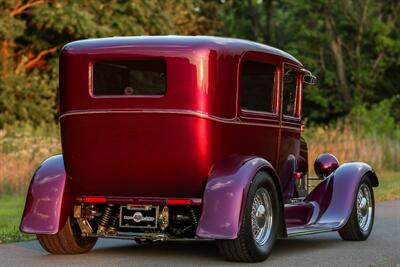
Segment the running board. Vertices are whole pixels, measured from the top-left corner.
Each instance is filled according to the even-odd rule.
[[[288,237],[292,237],[305,235],[322,233],[334,231],[338,230],[337,229],[333,227],[324,227],[308,226],[305,226],[301,227],[292,227],[287,229],[287,231]]]

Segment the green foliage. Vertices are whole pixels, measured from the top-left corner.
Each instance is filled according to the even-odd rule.
[[[318,154],[327,152],[332,153],[339,158],[340,162],[357,161],[367,162],[377,170],[381,171],[386,170],[400,171],[400,124],[393,115],[393,111],[398,109],[400,95],[386,99],[369,107],[365,105],[358,105],[352,108],[349,114],[323,126],[313,123],[308,123],[303,136],[307,141],[309,146],[309,159],[314,159]]]
[[[57,108],[56,95],[58,84],[58,66],[57,53],[62,46],[69,42],[79,39],[123,35],[200,34],[216,34],[222,25],[218,19],[214,22],[214,15],[219,13],[219,3],[193,0],[151,0],[147,1],[131,0],[113,1],[99,0],[89,0],[85,1],[67,0],[50,1],[34,0],[19,1],[15,0],[0,0],[0,77],[0,127],[17,122],[29,122],[35,125],[45,122],[53,122],[57,117]]]
[[[25,198],[22,196],[0,196],[0,218],[2,218],[0,221],[0,244],[2,243],[15,242],[28,240],[32,240],[36,237],[33,235],[28,235],[24,234],[19,231],[19,225],[24,205]]]
[[[339,1],[324,0],[312,1],[284,0],[266,0],[260,1],[252,0],[250,1],[230,1],[226,10],[227,14],[224,18],[228,35],[232,30],[234,36],[268,43],[291,53],[303,62],[306,67],[314,72],[319,78],[319,84],[315,87],[306,89],[304,93],[304,110],[306,117],[315,122],[328,122],[349,113],[352,107],[362,103],[368,107],[373,104],[385,98],[400,94],[400,59],[400,21],[397,16],[400,11],[400,1],[363,0]]]
[[[0,80],[0,127],[6,124],[12,124],[19,121],[29,121],[37,125],[44,122],[50,123],[54,121],[55,117],[55,100],[57,84],[57,74],[41,73],[35,69],[32,73],[22,73],[18,75],[10,75]]]
[[[360,105],[367,109],[384,99],[400,94],[400,23],[398,15],[400,11],[400,1],[363,0],[337,1],[328,0],[308,1],[286,0],[252,0],[244,1],[222,0],[151,0],[147,1],[133,0],[89,0],[85,1],[67,0],[44,1],[40,0],[0,0],[0,88],[0,127],[18,121],[28,121],[35,124],[56,120],[56,101],[58,61],[57,54],[60,48],[68,42],[80,39],[110,36],[175,34],[190,35],[222,35],[253,40],[273,45],[291,53],[302,61],[306,67],[315,73],[319,79],[318,85],[304,89],[303,111],[306,118],[317,123],[333,121],[351,112],[352,107]],[[400,118],[398,109],[390,112]]]
[[[394,106],[397,102],[400,97],[399,95],[392,98],[384,100],[368,108],[364,105],[360,105],[353,108],[350,113],[349,117],[353,124],[357,125],[359,130],[358,134],[363,136],[372,135],[377,136],[381,138],[388,138],[398,140],[400,143],[400,125],[392,114],[392,110],[394,110]]]

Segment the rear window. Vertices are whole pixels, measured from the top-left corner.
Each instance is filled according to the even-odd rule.
[[[252,61],[244,61],[241,68],[240,83],[240,97],[239,95],[240,106],[242,109],[247,110],[267,112],[274,112],[274,95],[275,73],[275,65],[260,62]]]
[[[134,61],[98,61],[93,64],[93,94],[97,96],[109,96],[150,95],[164,95],[166,91],[166,68],[164,60],[136,60]]]

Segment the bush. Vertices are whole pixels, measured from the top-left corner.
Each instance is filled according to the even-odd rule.
[[[351,113],[347,116],[338,120],[330,125],[322,126],[312,125],[306,128],[304,135],[309,145],[309,156],[310,170],[313,170],[312,164],[317,155],[327,152],[331,153],[338,157],[340,162],[357,161],[363,161],[372,165],[375,169],[382,170],[400,170],[400,126],[392,115],[393,105],[399,100],[398,96],[378,103],[369,108],[365,106],[358,106],[352,109]]]
[[[54,124],[42,124],[38,127],[34,127],[27,123],[15,125],[11,127],[9,126],[0,131],[0,196],[4,194],[25,194],[27,188],[31,177],[36,169],[40,164],[44,160],[48,157],[55,154],[60,153],[61,150],[58,130],[58,126]]]
[[[32,123],[35,125],[40,125],[44,123],[53,123],[56,115],[56,95],[58,79],[56,74],[52,75],[41,73],[38,71],[32,71],[30,74],[12,74],[0,79],[0,129],[4,127],[8,124],[13,124],[16,122],[27,122]]]

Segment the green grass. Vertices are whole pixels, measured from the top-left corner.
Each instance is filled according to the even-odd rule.
[[[19,230],[19,225],[22,213],[24,207],[25,197],[23,196],[2,196],[0,199],[0,243],[16,242],[20,241],[31,240],[35,238],[35,235],[30,235],[22,234]]]
[[[0,243],[5,243],[22,241],[35,239],[35,235],[30,235],[22,234],[18,229],[25,201],[25,196],[4,196],[0,198]],[[375,189],[375,197],[377,201],[400,199],[400,172],[387,172],[383,173],[378,173],[378,177],[380,181],[380,186]]]
[[[379,173],[378,171],[377,175],[380,183],[379,187],[375,188],[374,189],[375,197],[377,201],[382,201],[400,199],[400,172],[389,172]]]

